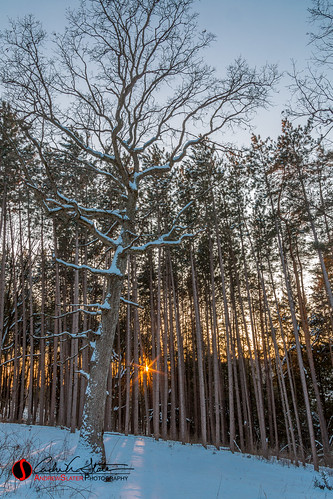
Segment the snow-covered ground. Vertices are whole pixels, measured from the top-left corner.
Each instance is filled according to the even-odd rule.
[[[62,497],[66,498],[145,499],[284,499],[292,499],[333,498],[333,492],[314,487],[315,478],[322,482],[321,474],[314,472],[310,466],[306,468],[289,466],[223,450],[218,451],[212,447],[205,449],[199,445],[182,445],[177,442],[156,441],[152,438],[129,436],[113,433],[104,434],[108,464],[121,464],[132,469],[126,479],[108,482],[102,480],[111,473],[93,473],[85,481],[75,467],[75,458],[68,473],[64,474],[60,471],[52,475],[40,471],[47,461],[42,465],[37,463],[51,455],[56,462],[56,466],[63,471],[75,456],[78,434],[71,434],[68,430],[51,427],[31,426],[1,423],[0,428],[0,496],[24,498],[43,498]],[[14,462],[26,458],[37,471],[24,481],[20,481],[13,476],[11,471]],[[333,476],[328,476],[329,481],[333,484]]]

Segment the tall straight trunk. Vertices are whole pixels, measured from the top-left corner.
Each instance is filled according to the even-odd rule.
[[[134,307],[133,313],[134,317],[133,340],[134,369],[133,392],[133,432],[136,436],[139,432],[139,374],[138,370],[139,358],[139,330],[140,326],[139,321],[138,308]],[[135,255],[132,259],[132,271],[133,293],[133,300],[136,304],[138,300],[137,286],[136,269],[136,260]]]
[[[2,201],[1,208],[0,227],[0,238],[2,234],[3,236],[3,230],[5,233],[5,225],[7,206],[7,184],[5,181],[4,186],[4,188]]]
[[[327,212],[322,208],[319,211],[323,214],[326,232],[327,237],[329,242],[331,252],[333,257],[333,241],[331,233],[331,230],[329,225]],[[321,207],[325,206],[325,202],[324,198],[322,180],[320,168],[319,163],[317,165],[318,182],[319,192]]]
[[[275,218],[275,224],[278,244],[284,279],[287,291],[289,307],[291,314],[297,354],[302,388],[306,411],[311,447],[314,468],[317,472],[319,469],[319,465],[314,432],[311,409],[303,362],[301,346],[299,338],[299,330],[296,317],[292,292],[288,270],[280,234],[280,228],[276,216],[268,182],[266,177],[266,185],[269,195],[272,211]]]
[[[332,311],[333,311],[333,295],[323,255],[319,242],[317,233],[310,207],[305,187],[304,182],[299,171],[299,179],[301,184],[305,205],[307,211],[308,217],[310,223],[311,229],[315,243],[317,252],[319,257],[321,267],[327,296],[328,302]]]
[[[60,336],[61,340],[58,344],[59,356],[59,406],[57,424],[62,425],[66,425],[66,405],[67,383],[67,351],[68,341],[65,341],[65,338]],[[59,335],[63,331],[67,331],[67,315],[66,317],[68,303],[67,302],[67,287],[64,279],[63,284],[60,288],[60,283],[59,266],[56,266],[55,273],[56,271],[56,293],[59,297],[58,305],[55,306],[57,311],[56,316],[60,316],[61,311],[63,311],[64,318],[55,319],[55,331],[59,331]],[[53,382],[52,384],[52,391],[53,389]]]
[[[333,312],[332,308],[328,306],[328,310],[331,326],[331,332],[329,336],[329,344],[331,360],[332,368],[333,366]],[[323,214],[327,238],[328,238],[331,255],[333,258],[333,242],[329,225],[328,221],[328,217],[326,211],[321,210]],[[318,181],[320,198],[321,206],[324,207],[325,203],[323,193],[323,188],[321,178],[321,174],[318,166]]]
[[[240,334],[238,334],[239,328],[237,314],[235,314],[236,329],[237,335],[236,337],[238,354],[240,369],[240,375],[244,412],[246,419],[244,423],[246,430],[247,448],[251,453],[253,450],[253,426],[251,408],[250,396],[248,383],[246,374],[246,370],[244,358],[244,349],[241,342]],[[239,275],[236,269],[234,253],[231,248],[231,253],[235,267],[235,279],[237,287],[238,297],[242,320],[245,331],[246,340],[248,348],[248,352],[250,363],[253,382],[255,383],[255,377],[252,354],[250,345],[246,317],[245,319],[244,307],[240,285]],[[256,403],[258,400],[257,389],[255,385],[255,393]]]
[[[272,318],[267,296],[265,282],[261,265],[260,265],[253,249],[252,241],[250,239],[250,243],[256,263],[259,281],[259,285],[263,295],[265,310],[265,324],[268,330],[267,320],[267,316],[269,321],[269,328],[272,336],[275,352],[275,360],[277,364],[277,374],[283,388],[281,394],[284,399],[284,405],[288,405],[288,399],[287,399],[283,373],[279,351],[276,338],[275,329]],[[269,403],[270,407],[269,411],[271,414],[270,429],[271,437],[270,435],[272,446],[273,444],[273,429],[274,431],[274,437],[276,452],[278,452],[278,436],[275,404],[274,393],[272,381],[272,370],[270,354],[269,352],[270,346],[267,337],[267,348],[266,345],[266,340],[263,334],[262,336],[262,340],[264,347],[265,361],[268,371],[268,384],[267,388],[269,396]]]
[[[157,316],[155,333],[156,349],[156,356],[154,360],[154,366],[153,377],[154,381],[153,388],[154,392],[153,409],[153,426],[154,436],[157,441],[160,436],[160,367],[161,345],[160,341],[161,331],[161,251],[162,250],[158,249],[157,277],[157,299],[156,318]]]
[[[131,377],[131,309],[129,303],[127,306],[126,335],[126,353],[125,357],[126,367],[126,388],[125,411],[125,435],[128,435],[130,428],[130,399]],[[128,269],[127,292],[127,300],[130,301],[131,295],[130,267],[130,261],[128,258]]]
[[[169,330],[170,331],[169,338],[170,363],[171,391],[170,423],[170,437],[172,441],[177,439],[176,411],[176,379],[175,354],[174,331],[173,315],[171,290],[170,277],[170,271],[168,263],[168,254],[166,260],[168,281],[167,288],[168,293],[167,296],[168,310]],[[181,402],[178,400],[179,406]]]
[[[111,361],[109,368],[109,373],[107,381],[107,393],[105,411],[104,429],[107,431],[111,431],[113,426],[112,400],[113,374],[113,364]]]
[[[264,318],[264,313],[262,296],[262,292],[260,282],[258,282],[259,311],[258,315],[257,313],[259,323],[258,330],[258,341],[257,345],[261,341],[264,363],[264,368],[263,385],[266,389],[268,410],[268,417],[269,439],[270,444],[272,447],[274,438],[273,437],[272,397],[269,380],[271,375],[269,371],[269,367],[267,353],[266,343],[264,335],[264,331],[266,330],[266,322]],[[258,281],[260,281],[259,276],[258,277]]]
[[[219,448],[221,439],[220,438],[220,389],[219,363],[217,347],[217,335],[218,331],[217,320],[216,307],[215,284],[214,272],[213,249],[213,245],[211,237],[209,240],[210,252],[210,274],[211,282],[212,304],[213,323],[212,336],[213,358],[214,387],[214,403],[215,425],[215,444],[217,448]]]
[[[148,385],[148,380],[149,372],[144,371],[143,376],[143,388],[144,394],[145,416],[145,423],[146,421],[145,428],[142,424],[142,427],[143,433],[150,436],[151,432],[150,425],[149,400]],[[142,360],[146,359],[146,358],[143,346],[142,339],[141,330],[139,320],[138,323],[138,333],[139,337],[140,355]]]
[[[28,409],[27,421],[29,425],[32,423],[33,399],[34,372],[34,327],[33,304],[32,274],[32,258],[31,225],[30,213],[29,198],[28,199],[28,254],[29,276],[29,342],[30,346],[29,355],[29,374],[28,397],[27,403]]]
[[[240,290],[240,286],[237,274],[236,274],[242,318],[245,332],[247,346],[249,354],[251,373],[253,383],[260,433],[260,437],[262,452],[264,456],[268,455],[264,409],[263,393],[261,381],[261,372],[257,349],[256,350],[255,329],[254,318],[252,308],[252,303],[250,291],[250,287],[244,245],[243,235],[241,230],[240,234],[241,246],[241,252],[244,271],[248,309],[248,316],[249,314],[251,332],[254,358],[254,362],[253,360],[251,343],[248,331],[247,318],[246,320],[242,296]]]
[[[168,411],[168,394],[169,390],[168,375],[168,323],[167,298],[167,283],[166,272],[164,272],[163,299],[163,335],[162,339],[163,349],[163,376],[162,380],[163,386],[162,411],[162,437],[165,441],[167,438],[167,433]]]
[[[194,430],[193,437],[194,441],[198,441],[200,437],[200,433],[199,426],[200,418],[199,414],[200,410],[199,408],[198,383],[198,365],[196,353],[196,336],[194,320],[193,315],[193,306],[192,301],[190,301],[191,319],[191,338],[190,342],[192,346],[191,354],[187,356],[187,361],[192,363],[192,386],[188,375],[188,390],[191,395],[187,398],[188,402],[188,408],[187,410],[188,414],[193,415]]]
[[[263,416],[262,426],[264,429],[266,436],[267,432],[267,425],[266,423],[267,419],[265,416],[265,399],[264,392],[266,379],[264,375],[266,372],[264,363],[264,370],[262,367],[263,362],[260,360],[263,355],[263,351],[260,347],[260,329],[261,325],[260,320],[260,311],[255,303],[255,299],[256,298],[252,297],[250,305],[252,312],[253,321],[252,328],[252,339],[254,355],[256,363],[256,370],[258,386],[258,390],[259,398],[262,404],[260,412],[259,417]],[[266,437],[267,447],[267,453],[268,451],[268,437]]]
[[[243,418],[246,434],[246,447],[251,450],[253,446],[253,436],[251,412],[249,393],[244,359],[244,353],[241,341],[240,334],[240,330],[239,323],[237,315],[238,311],[234,303],[235,317],[235,330],[237,350],[237,355],[239,370],[240,385],[242,398]],[[239,286],[239,282],[237,278],[237,283]]]
[[[250,245],[253,257],[255,261],[259,282],[259,287],[263,294],[265,309],[265,316],[268,315],[269,326],[273,341],[275,352],[275,358],[277,365],[277,372],[281,385],[282,390],[281,394],[284,399],[284,405],[288,406],[288,401],[279,351],[276,338],[275,329],[271,314],[270,306],[268,301],[264,277],[262,267],[260,261],[255,252],[251,238],[249,237]],[[266,347],[266,342],[263,334],[262,337],[264,348],[265,363],[269,370],[268,378],[269,382],[268,387],[269,401],[271,408],[270,412],[271,416],[270,430],[272,434],[274,427],[276,453],[278,450],[278,436],[275,405],[273,385],[272,382],[272,370],[268,344],[268,354]],[[295,442],[293,439],[294,451],[295,455]],[[289,423],[291,427],[291,421],[289,418]],[[271,434],[271,441],[273,443],[272,436]],[[263,327],[261,332],[263,333]]]
[[[78,426],[81,427],[82,421],[84,402],[85,393],[87,385],[87,378],[83,374],[80,378],[80,394],[79,405]],[[88,339],[83,337],[82,339],[81,346],[82,353],[81,356],[81,363],[83,372],[88,373],[89,367],[88,345],[89,343]],[[87,271],[83,269],[82,276],[82,295],[83,303],[87,303],[88,298],[87,285]],[[84,264],[87,265],[87,253],[86,234],[84,240],[84,252],[83,256]],[[83,331],[88,331],[88,325],[87,314],[83,314]]]
[[[275,397],[273,382],[273,371],[271,358],[269,348],[268,350],[268,357],[269,371],[271,374],[269,381],[270,385],[271,394],[272,412],[273,421],[274,433],[274,440],[275,452],[278,457],[279,453],[279,436],[277,424],[276,402]]]
[[[18,292],[17,273],[16,275],[17,268],[14,241],[13,227],[12,218],[9,211],[9,215],[10,231],[11,241],[13,273],[13,289],[14,323],[14,355],[13,378],[13,383],[11,401],[11,406],[10,421],[13,422],[17,421],[18,417],[18,409],[19,405],[18,401],[19,375],[19,340],[18,307]]]
[[[233,326],[231,329],[230,346],[231,344],[231,352],[233,360],[233,374],[234,384],[236,399],[236,408],[238,423],[238,427],[240,447],[241,451],[244,451],[244,433],[243,422],[242,407],[241,403],[239,385],[238,379],[237,364],[240,363],[236,361],[235,336],[237,336],[235,315],[236,311],[233,307],[233,318],[232,322]],[[230,299],[233,301],[233,298]]]
[[[6,254],[7,218],[6,186],[6,182],[3,196],[1,215],[2,241],[2,253],[0,275],[0,362],[1,364],[2,347],[2,343],[4,332],[4,314],[5,292],[5,285],[6,263]],[[0,377],[1,375],[1,366],[0,368]]]
[[[301,381],[306,410],[309,431],[312,454],[313,460],[314,468],[317,472],[319,469],[318,457],[317,455],[313,425],[311,409],[308,391],[306,381],[301,346],[299,338],[298,326],[295,313],[293,300],[292,295],[287,268],[284,259],[284,255],[282,256],[283,264],[283,270],[286,282],[288,297],[289,305],[291,312],[293,325],[294,335],[295,337],[297,354],[300,372]]]
[[[78,392],[79,384],[78,375],[79,363],[78,338],[72,338],[71,345],[72,343],[72,349],[73,383],[71,395],[72,400],[69,400],[72,409],[71,412],[71,417],[70,424],[71,432],[75,432],[77,425],[78,401]],[[73,311],[78,310],[79,298],[79,271],[74,269],[74,294],[73,292],[74,304]],[[73,314],[73,318],[72,335],[78,335],[79,329],[79,313],[77,312]],[[78,229],[76,229],[75,238],[75,264],[78,265],[79,259],[79,246]]]
[[[118,321],[117,330],[117,334],[118,342],[117,340],[118,354],[118,372],[117,376],[118,382],[118,422],[117,431],[120,432],[122,431],[122,388],[122,360],[121,349],[120,338],[119,323]]]
[[[265,309],[264,318],[265,328],[262,332],[262,342],[265,347],[264,349],[267,366],[267,390],[269,394],[269,410],[271,413],[271,423],[270,423],[272,427],[271,432],[271,447],[274,448],[275,446],[275,452],[278,457],[279,451],[279,442],[277,426],[276,407],[275,400],[275,396],[273,382],[273,376],[274,376],[271,359],[270,350],[270,338],[269,334],[263,332],[269,332],[268,318],[268,314],[271,319],[270,313],[270,309],[267,300],[264,300],[264,305],[268,307]],[[273,328],[272,322],[269,323],[272,330],[272,326]]]
[[[3,229],[2,240],[2,253],[0,273],[0,364],[6,360],[6,353],[3,358],[3,351],[2,346],[4,341],[5,335],[5,287],[6,265],[7,250],[6,246],[7,238],[7,214],[6,191],[6,183],[5,185],[0,222],[0,228]],[[0,365],[0,386],[4,388],[5,386],[6,365],[2,366]],[[1,388],[0,393],[4,403],[6,399]]]
[[[322,438],[322,442],[325,460],[327,460],[327,464],[330,464],[330,451],[328,433],[319,390],[315,368],[311,343],[310,332],[304,300],[304,295],[303,295],[300,283],[299,274],[294,253],[292,248],[292,244],[290,239],[290,256],[292,261],[296,284],[297,293],[302,325],[306,347],[313,387],[315,394],[321,433]]]
[[[55,313],[54,332],[55,334],[53,342],[52,376],[51,396],[50,407],[50,424],[53,425],[55,424],[56,410],[56,400],[57,378],[57,368],[58,346],[58,336],[57,336],[60,332],[60,318],[59,318],[61,309],[60,300],[60,288],[59,269],[59,265],[57,261],[55,263]],[[55,222],[53,225],[54,251],[55,260],[58,256],[57,240]],[[64,400],[62,400],[62,393],[60,393],[60,410],[64,410]],[[64,424],[63,418],[60,418],[60,424]],[[60,381],[62,384],[62,377],[60,377]]]
[[[46,287],[45,264],[44,236],[44,221],[42,216],[41,225],[41,271],[42,275],[41,290],[41,329],[40,336],[41,334],[40,347],[40,385],[39,408],[39,423],[44,426],[44,418],[45,396],[45,338],[44,340],[45,332],[45,309]]]
[[[235,448],[235,420],[234,397],[233,372],[231,352],[230,343],[231,333],[229,315],[227,294],[226,293],[225,274],[223,258],[220,238],[217,220],[217,216],[214,199],[213,200],[213,208],[215,228],[218,251],[220,272],[222,284],[222,291],[224,308],[225,326],[226,335],[227,357],[228,379],[229,412],[229,443],[231,451],[234,452]]]
[[[21,204],[19,204],[19,240],[21,275],[21,281],[22,303],[22,362],[21,369],[20,394],[18,421],[21,422],[23,418],[23,414],[25,405],[25,383],[26,379],[25,375],[26,365],[26,344],[27,322],[26,311],[25,282],[24,269],[23,246],[22,221],[21,210]]]
[[[74,363],[74,342],[72,337],[66,343],[68,349],[67,365],[66,382],[67,380],[66,387],[67,385],[66,394],[66,426],[71,429],[71,417],[73,401],[73,385]],[[72,325],[73,328],[73,322]]]
[[[279,324],[280,332],[283,344],[284,356],[286,360],[289,383],[297,430],[301,459],[303,464],[305,465],[305,458],[303,442],[298,408],[297,405],[297,401],[291,372],[288,352],[279,308],[276,293],[270,261],[268,259],[268,266],[270,277]],[[297,459],[297,452],[293,424],[291,418],[291,411],[289,408],[288,398],[280,356],[276,354],[276,357],[279,365],[279,369],[282,389],[284,394],[284,398],[286,410],[286,414],[288,419],[288,427],[290,432],[295,459]],[[278,350],[278,347],[275,333],[275,329],[273,337],[275,350]]]
[[[156,324],[155,305],[153,285],[153,266],[152,253],[150,252],[148,257],[149,263],[149,282],[150,304],[150,317],[151,339],[151,353],[152,359],[150,363],[154,368],[154,361],[156,358],[156,343],[155,339],[156,335]],[[155,402],[156,394],[158,398],[160,393],[156,392],[155,386],[156,382],[156,377],[152,374],[152,403],[153,415],[155,406],[159,402]],[[153,435],[154,433],[154,414],[152,419]]]
[[[178,360],[177,358],[178,380],[179,404],[179,425],[180,439],[183,444],[187,441],[186,422],[186,413],[185,406],[186,408],[185,393],[185,369],[184,358],[183,339],[182,337],[179,316],[178,304],[176,294],[172,264],[171,259],[169,251],[168,253],[170,272],[170,281],[172,293],[173,309],[175,319],[175,323],[177,344]]]
[[[36,365],[35,370],[36,370],[34,378],[35,378],[34,383],[36,387],[35,392],[33,397],[32,414],[32,424],[36,424],[37,417],[37,413],[39,409],[39,399],[40,393],[38,389],[39,388],[40,372],[40,363],[38,358],[38,362],[35,362]],[[40,353],[40,341],[39,343],[38,349]],[[41,353],[37,354],[34,355],[40,357]]]
[[[212,330],[211,311],[211,304],[209,298],[209,283],[206,283],[204,294],[205,304],[204,310],[205,314],[205,323],[206,339],[203,334],[203,353],[205,381],[206,404],[207,422],[207,440],[212,443],[215,433],[214,406],[213,399],[213,378],[212,355],[212,351],[209,332]]]
[[[203,445],[206,446],[207,444],[207,433],[206,410],[205,390],[204,377],[203,362],[202,339],[202,333],[200,315],[199,308],[199,304],[197,292],[197,282],[192,249],[191,247],[190,252],[191,267],[192,277],[192,284],[195,319],[196,342],[197,344],[197,362],[199,382],[199,396],[200,410],[201,432],[201,440]]]

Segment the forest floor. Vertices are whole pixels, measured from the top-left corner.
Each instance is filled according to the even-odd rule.
[[[314,499],[333,498],[333,493],[324,484],[333,485],[333,478],[328,470],[323,470],[319,473],[314,472],[312,467],[296,467],[285,462],[267,461],[260,458],[239,453],[232,454],[229,450],[217,450],[210,446],[206,449],[199,445],[182,445],[178,442],[157,440],[148,437],[126,436],[116,433],[105,433],[105,442],[108,467],[107,471],[89,467],[84,470],[75,465],[78,433],[72,434],[66,429],[52,427],[34,426],[0,423],[0,497],[34,498],[56,498],[155,499]],[[33,470],[29,478],[21,481],[13,476],[12,471],[13,463],[25,458],[30,464]],[[29,466],[24,464],[23,469],[28,476]],[[15,473],[20,474],[20,463],[15,468]],[[48,459],[52,455],[52,465]]]

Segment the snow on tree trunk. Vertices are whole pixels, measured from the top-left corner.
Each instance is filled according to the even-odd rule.
[[[104,419],[106,398],[107,382],[109,372],[109,368],[113,347],[115,333],[118,320],[120,300],[123,282],[123,277],[113,276],[108,279],[107,293],[102,312],[101,320],[100,335],[96,342],[91,360],[91,368],[86,393],[86,397],[80,434],[80,446],[92,449],[97,458],[101,461],[105,461],[105,453],[103,441]],[[125,272],[126,264],[126,260],[123,259],[119,265],[120,269]]]

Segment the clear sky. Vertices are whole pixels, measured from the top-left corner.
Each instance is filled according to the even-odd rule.
[[[217,41],[205,53],[206,60],[217,69],[219,73],[236,58],[241,55],[248,61],[250,65],[259,67],[267,63],[277,63],[280,71],[291,71],[291,60],[294,59],[300,69],[305,67],[311,53],[311,49],[308,45],[309,38],[307,34],[311,29],[307,8],[311,6],[311,0],[203,0],[195,2],[195,9],[199,14],[199,23],[201,28],[213,32],[217,37]],[[67,7],[74,7],[79,3],[75,0],[28,0],[0,0],[0,29],[6,27],[8,17],[15,17],[30,13],[34,14],[43,24],[48,31],[61,31],[65,21],[65,12]],[[275,106],[267,111],[260,111],[254,121],[256,126],[255,133],[259,133],[263,137],[270,136],[275,137],[280,130],[281,112],[285,107],[289,97],[289,93],[285,86],[290,83],[288,78],[284,76],[279,86],[279,93],[273,95],[272,100]],[[241,131],[237,135],[236,140],[239,144],[248,143],[249,134]]]

